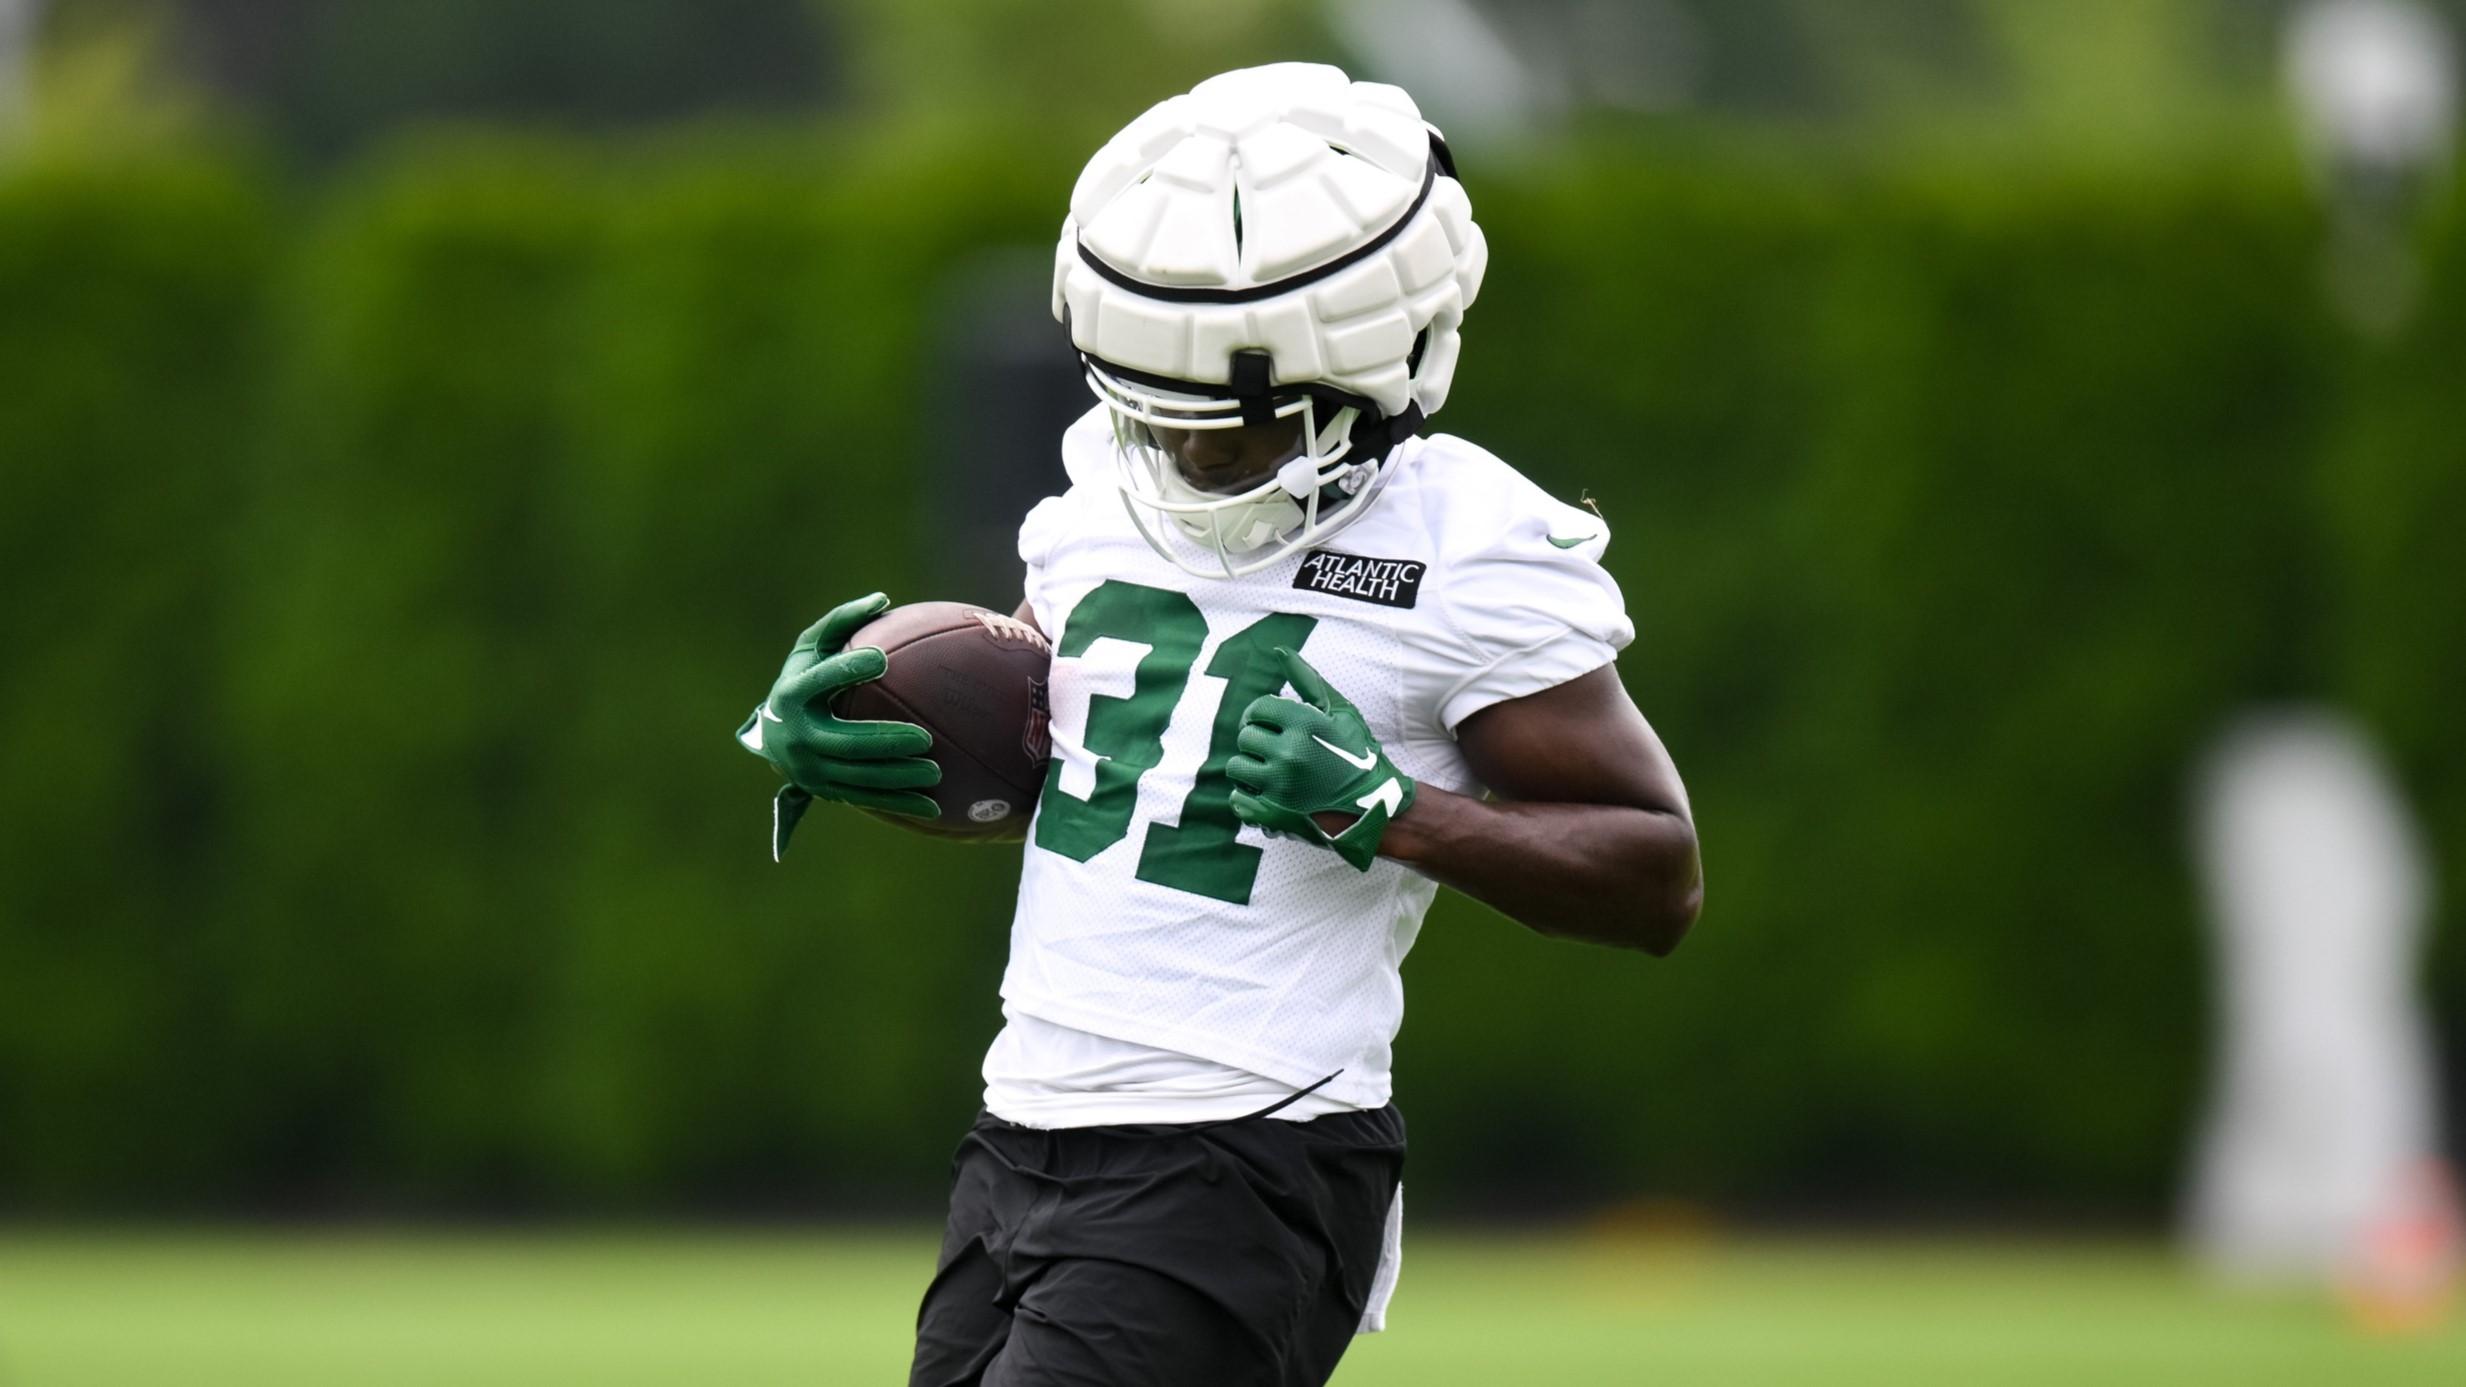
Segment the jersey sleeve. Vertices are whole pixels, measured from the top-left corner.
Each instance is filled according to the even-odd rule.
[[[1437,653],[1426,693],[1440,726],[1451,736],[1466,717],[1493,704],[1539,692],[1610,664],[1635,636],[1618,586],[1600,562],[1608,541],[1607,523],[1595,513],[1563,504],[1524,482],[1486,518],[1489,533],[1460,557],[1441,565],[1440,609],[1451,647]]]
[[[1017,552],[1026,570],[1027,585],[1033,589],[1066,528],[1070,497],[1061,495],[1045,498],[1032,508],[1022,522],[1018,535]]]
[[[1081,417],[1062,435],[1061,456],[1070,487],[1062,494],[1045,498],[1030,510],[1020,526],[1016,552],[1024,566],[1024,594],[1041,624],[1051,620],[1043,593],[1044,574],[1050,556],[1076,524],[1093,477],[1101,481],[1100,430],[1104,425],[1101,408]]]

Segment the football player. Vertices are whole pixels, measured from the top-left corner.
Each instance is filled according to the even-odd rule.
[[[1667,954],[1696,920],[1702,892],[1695,828],[1678,773],[1613,669],[1633,630],[1601,558],[1609,533],[1599,515],[1558,502],[1481,447],[1425,428],[1446,398],[1487,251],[1447,148],[1405,92],[1314,64],[1227,72],[1149,110],[1096,153],[1076,185],[1057,250],[1052,300],[1098,402],[1060,440],[1068,486],[1024,519],[1025,618],[1052,637],[1050,768],[1025,850],[999,1032],[986,1056],[984,1109],[959,1148],[943,1252],[920,1312],[912,1387],[1324,1383],[1355,1333],[1380,1329],[1398,1268],[1404,1126],[1390,1099],[1390,1046],[1403,1013],[1399,967],[1440,884],[1471,894],[1540,933]],[[888,602],[879,595],[840,607],[809,631],[768,705],[763,750],[804,794],[895,812],[933,814],[921,728],[832,718],[830,696],[883,671],[880,652],[839,646]]]

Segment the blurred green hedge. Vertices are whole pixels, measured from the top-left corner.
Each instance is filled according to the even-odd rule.
[[[1071,170],[1053,157],[919,160],[710,137],[643,152],[473,136],[406,148],[302,204],[218,163],[20,171],[0,179],[0,754],[0,1210],[930,1207],[992,1031],[1016,862],[844,816],[781,867],[765,858],[767,778],[727,737],[810,614],[852,592],[1011,601],[939,589],[919,452],[933,396],[927,309],[967,251],[1048,238]],[[2382,353],[2358,352],[2317,308],[2317,233],[2300,186],[2275,170],[2024,180],[1960,171],[1805,178],[1784,164],[1597,155],[1473,183],[1495,256],[1446,424],[1607,513],[1640,638],[1621,668],[1687,771],[1706,839],[1711,905],[1697,938],[1668,963],[1547,944],[1458,899],[1441,903],[1413,959],[1399,1076],[1425,1208],[1560,1206],[1648,1193],[1736,1201],[2152,1209],[2171,1189],[2201,1077],[2206,990],[2182,824],[2186,767],[2226,714],[2250,698],[2339,693],[2378,716],[2466,862],[2448,695],[2466,685],[2455,365],[2466,329],[2465,237],[2446,235],[2421,326]]]
[[[2452,1135],[2466,1141],[2466,543],[2459,537],[2466,528],[2466,201],[2452,201],[2426,238],[2419,309],[2398,334],[2351,365],[2349,423],[2328,449],[2306,509],[2322,517],[2328,637],[2335,643],[2335,689],[2385,734],[2425,813],[2428,845],[2446,880],[2431,983],[2447,1063]]]
[[[231,923],[229,826],[248,812],[234,797],[221,671],[248,656],[229,604],[232,529],[249,504],[242,479],[267,359],[254,325],[278,239],[261,189],[239,171],[164,162],[86,168],[37,163],[0,174],[0,1189],[7,1204],[205,1194],[234,1173],[216,988]]]

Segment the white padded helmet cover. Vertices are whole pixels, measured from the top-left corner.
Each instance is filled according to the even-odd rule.
[[[1459,350],[1459,323],[1481,284],[1487,249],[1460,184],[1443,173],[1432,179],[1432,133],[1409,95],[1393,85],[1352,81],[1332,65],[1286,63],[1224,73],[1148,110],[1099,150],[1079,177],[1059,239],[1052,305],[1079,350],[1101,361],[1177,380],[1230,384],[1234,351],[1265,350],[1277,385],[1319,382],[1370,399],[1390,418],[1414,403],[1434,415],[1446,398]],[[1235,302],[1158,298],[1108,279],[1084,261],[1082,249],[1140,287],[1242,293]],[[1310,273],[1384,238],[1378,250],[1324,278]],[[1429,333],[1418,361],[1408,368],[1416,338]]]

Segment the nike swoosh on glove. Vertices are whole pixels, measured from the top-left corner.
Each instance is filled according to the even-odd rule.
[[[1247,706],[1226,771],[1239,787],[1229,801],[1237,819],[1273,832],[1290,834],[1328,846],[1358,870],[1368,871],[1388,824],[1414,802],[1415,782],[1394,767],[1356,708],[1293,650],[1276,649],[1298,700],[1264,696]],[[1342,832],[1330,835],[1315,820],[1321,812],[1357,816]]]
[[[886,813],[938,819],[941,811],[932,799],[915,791],[940,783],[940,768],[922,755],[932,745],[931,733],[908,722],[841,719],[830,710],[831,699],[844,688],[879,678],[888,667],[885,653],[872,647],[843,648],[849,637],[891,606],[885,594],[877,593],[837,606],[799,636],[769,694],[736,732],[740,745],[769,762],[788,781],[774,796],[773,857],[777,860],[811,801],[820,798]]]

